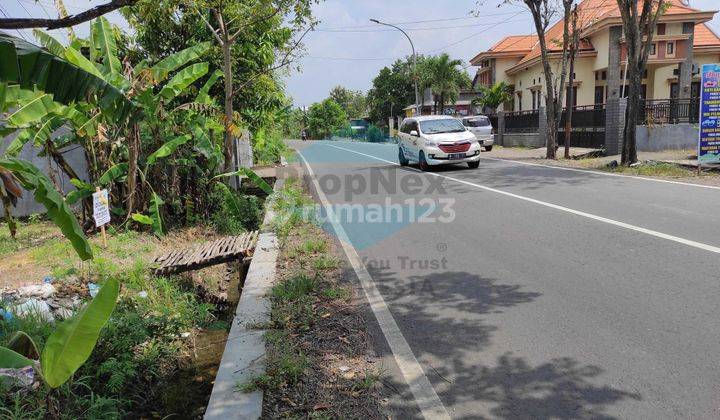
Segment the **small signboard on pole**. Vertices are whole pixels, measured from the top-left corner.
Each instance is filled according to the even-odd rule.
[[[110,222],[111,218],[109,208],[109,202],[107,189],[100,190],[97,186],[96,191],[93,195],[93,215],[96,226],[101,229],[103,241],[103,246],[107,248],[107,240],[104,226]]]
[[[705,163],[720,163],[720,64],[705,64],[702,66],[701,81],[700,116],[699,120],[700,126],[699,132],[698,153],[698,167]]]

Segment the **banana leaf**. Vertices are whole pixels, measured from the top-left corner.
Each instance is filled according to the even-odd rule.
[[[5,347],[0,347],[0,368],[5,369],[19,369],[28,366],[32,366],[34,362],[16,352]]]
[[[178,69],[188,63],[197,59],[206,53],[211,48],[212,44],[211,42],[203,42],[180,51],[163,59],[153,66],[150,70],[156,83],[168,78],[169,73]]]
[[[66,195],[65,199],[68,204],[72,205],[80,200],[85,198],[90,197],[95,190],[93,186],[80,180],[74,178],[69,181],[77,188]]]
[[[70,208],[61,195],[55,189],[51,182],[38,168],[26,161],[13,158],[0,158],[0,167],[9,170],[26,190],[33,191],[35,200],[43,205],[47,210],[47,215],[60,229],[63,234],[71,243],[78,256],[83,260],[90,260],[93,256],[91,247]]]
[[[32,131],[27,129],[20,131],[17,135],[8,146],[5,151],[5,155],[9,157],[15,157],[19,155],[22,149],[27,142],[31,139],[32,135]]]
[[[121,63],[117,56],[118,54],[116,41],[114,32],[108,20],[103,17],[98,17],[92,24],[91,32],[93,44],[95,49],[100,51],[104,69],[106,73],[117,74],[121,72]]]
[[[152,226],[153,224],[153,219],[150,217],[139,213],[136,213],[132,214],[131,218],[135,221],[142,224]]]
[[[48,94],[40,94],[40,95],[24,104],[7,118],[9,124],[15,127],[22,127],[32,122],[37,122],[58,107],[53,100],[52,96]]]
[[[128,168],[129,167],[128,163],[121,163],[113,166],[106,171],[98,180],[98,184],[101,186],[106,186],[115,180],[127,174]]]
[[[206,74],[208,70],[208,63],[204,62],[194,64],[183,69],[177,73],[173,77],[163,88],[160,93],[160,95],[167,100],[170,100],[184,91],[187,87]]]
[[[159,159],[166,157],[170,155],[180,146],[188,142],[192,137],[191,135],[185,135],[176,137],[162,145],[160,148],[147,157],[147,165],[152,165]]]
[[[156,235],[161,236],[164,234],[164,224],[162,220],[160,209],[161,205],[165,204],[161,197],[154,192],[153,191],[151,199],[149,210],[150,216],[153,220],[153,225],[152,223],[153,230]]]
[[[17,331],[11,335],[11,336],[7,343],[8,348],[29,359],[34,360],[39,360],[39,352],[35,343],[29,335],[22,331]]]
[[[33,34],[38,40],[43,47],[53,54],[59,57],[65,57],[65,47],[55,38],[51,35],[39,29],[34,29]]]
[[[120,287],[119,282],[115,279],[108,279],[93,300],[83,309],[74,316],[58,325],[57,329],[48,337],[41,356],[41,366],[43,377],[48,385],[52,388],[56,388],[65,383],[88,359],[96,345],[100,332],[109,319],[115,307]]]
[[[249,178],[251,182],[266,193],[271,195],[273,192],[273,188],[269,184],[253,171],[249,168],[239,168],[239,170],[218,175],[213,178],[214,179],[225,177],[245,175]]]
[[[203,86],[200,90],[196,98],[195,102],[204,104],[208,104],[212,103],[212,99],[209,95],[209,90],[224,73],[220,70],[216,70],[210,77]]]
[[[55,55],[37,46],[3,32],[0,33],[0,83],[18,84],[20,88],[27,90],[37,89],[52,95],[54,101],[65,105],[76,102],[95,100],[104,112],[109,113],[118,121],[125,120],[135,108],[132,102],[119,90],[99,77],[91,71],[83,70],[66,59]]]

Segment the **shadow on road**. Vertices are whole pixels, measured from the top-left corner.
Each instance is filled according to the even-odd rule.
[[[503,313],[518,305],[529,303],[541,297],[540,293],[525,290],[523,285],[505,284],[467,272],[438,272],[401,278],[393,270],[367,267],[416,357],[439,396],[454,418],[478,418],[481,410],[496,418],[549,419],[568,419],[611,418],[606,412],[608,407],[626,399],[640,400],[641,396],[598,383],[603,369],[597,366],[585,365],[569,357],[557,358],[535,365],[509,351],[494,360],[485,361],[480,353],[490,344],[492,336],[499,326],[488,324],[488,315]],[[406,385],[389,377],[383,380],[390,398],[389,409],[400,417],[416,416]],[[376,349],[381,355],[391,357],[384,342]],[[468,414],[468,407],[478,408]]]

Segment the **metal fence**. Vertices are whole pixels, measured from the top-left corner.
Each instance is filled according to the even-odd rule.
[[[514,132],[517,133],[534,133],[538,131],[539,123],[539,110],[531,110],[529,111],[519,111],[506,113],[504,117],[505,125],[505,132],[510,133]]]
[[[604,104],[598,104],[594,105],[573,107],[572,118],[571,122],[572,128],[570,143],[570,147],[600,148],[604,148],[605,139],[606,109]],[[561,116],[560,127],[557,140],[558,145],[564,146],[565,142],[565,126],[567,119],[567,108],[565,108]]]
[[[698,123],[699,119],[699,107],[700,105],[699,98],[688,98],[686,99],[643,100],[640,101],[640,105],[638,123],[640,125],[667,124],[690,123]]]

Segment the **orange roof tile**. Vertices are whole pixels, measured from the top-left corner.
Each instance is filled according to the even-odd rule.
[[[613,17],[620,17],[620,12],[616,0],[584,0],[578,6],[578,17],[580,28],[587,28],[602,19]],[[546,33],[546,38],[549,51],[562,51],[563,21],[561,20],[552,26]],[[682,0],[667,0],[670,6],[664,15],[698,12],[700,11],[683,4]],[[698,24],[696,28],[700,27],[701,36],[696,36],[695,45],[698,45],[698,39],[702,39],[705,42],[715,42],[718,38],[703,24]],[[538,57],[541,55],[541,50],[538,42],[533,48],[518,64],[525,63]],[[581,50],[594,48],[588,41],[581,46]]]
[[[704,23],[695,25],[694,42],[693,46],[699,47],[716,46],[720,46],[720,38],[713,30]]]
[[[515,52],[530,51],[534,46],[538,39],[536,35],[517,35],[515,36],[509,36],[504,38],[489,49],[489,51],[496,52]]]

